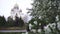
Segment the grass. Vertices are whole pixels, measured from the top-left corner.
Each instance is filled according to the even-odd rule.
[[[13,26],[15,27],[0,27],[0,30],[22,30],[26,29],[26,26],[21,27],[17,27]]]
[[[0,32],[0,34],[23,34],[21,33],[25,34],[27,33],[21,32]],[[29,32],[29,34],[33,34],[35,33]]]
[[[0,32],[0,34],[22,34],[22,32]]]

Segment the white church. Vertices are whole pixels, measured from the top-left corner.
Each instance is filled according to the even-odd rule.
[[[20,19],[22,11],[23,10],[19,9],[19,7],[16,3],[15,5],[11,10],[11,19],[12,17],[15,21],[15,19],[16,13],[17,15]]]
[[[15,19],[16,14],[18,16],[16,17],[23,18],[21,19],[25,22],[29,22],[28,21],[29,16],[24,14],[23,12],[22,14],[22,9],[19,9],[19,8],[18,4],[15,4],[13,8],[11,10],[11,16],[9,17],[13,18],[14,21]]]

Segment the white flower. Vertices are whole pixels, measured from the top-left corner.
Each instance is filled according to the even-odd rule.
[[[32,22],[37,25],[37,21]]]

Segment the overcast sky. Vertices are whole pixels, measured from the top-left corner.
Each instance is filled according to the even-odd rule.
[[[32,6],[31,5],[32,1],[30,0],[0,0],[0,15],[4,15],[6,17],[10,16],[11,12],[11,10],[17,2],[17,4],[18,4],[20,9],[22,9],[23,13],[26,13],[27,12],[26,8],[31,8]]]

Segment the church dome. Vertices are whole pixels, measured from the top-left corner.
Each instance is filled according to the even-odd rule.
[[[14,9],[19,9],[19,8],[18,4],[15,4]]]

